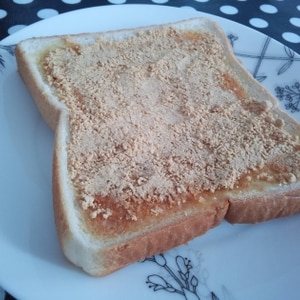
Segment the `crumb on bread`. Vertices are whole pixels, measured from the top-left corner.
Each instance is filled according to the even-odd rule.
[[[68,166],[75,189],[80,197],[79,201],[83,209],[89,211],[91,218],[102,216],[106,221],[122,210],[122,217],[131,221],[138,221],[139,215],[136,204],[147,203],[148,213],[156,216],[164,213],[166,203],[170,206],[179,206],[190,198],[202,200],[198,192],[206,193],[211,196],[220,190],[230,190],[246,182],[258,180],[283,184],[300,180],[299,167],[300,162],[299,139],[286,130],[283,122],[276,114],[273,101],[253,98],[245,88],[224,57],[224,46],[210,33],[203,34],[178,30],[167,27],[163,30],[154,27],[146,32],[133,35],[119,41],[100,39],[94,43],[82,45],[74,43],[71,37],[64,40],[67,46],[53,49],[43,56],[41,63],[46,80],[69,110],[70,133]],[[284,165],[278,161],[278,157],[284,160]]]

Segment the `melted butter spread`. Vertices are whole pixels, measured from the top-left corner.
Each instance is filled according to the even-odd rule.
[[[156,215],[163,213],[166,204],[179,205],[190,198],[198,199],[201,193],[212,194],[221,190],[231,190],[241,182],[250,182],[253,178],[252,174],[259,174],[256,179],[288,184],[299,179],[300,149],[299,138],[288,133],[274,111],[272,101],[253,98],[241,85],[237,74],[230,68],[230,64],[223,55],[224,47],[213,35],[182,31],[167,28],[163,29],[154,29],[117,41],[98,40],[94,43],[82,45],[66,41],[67,46],[52,50],[43,57],[42,64],[46,80],[55,90],[58,97],[69,109],[70,139],[68,146],[68,169],[81,205],[92,217],[138,219],[138,204],[147,203],[148,213]]]

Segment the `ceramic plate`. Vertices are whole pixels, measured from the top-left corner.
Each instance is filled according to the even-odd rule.
[[[34,36],[107,30],[169,22],[202,15],[215,19],[225,31],[232,44],[235,53],[252,74],[276,96],[283,108],[299,121],[300,117],[300,57],[294,52],[270,38],[248,28],[224,19],[200,13],[192,9],[161,6],[129,5],[117,5],[93,8],[76,11],[45,20],[28,27],[8,37],[0,43],[0,128],[1,144],[0,167],[1,196],[0,217],[0,285],[17,298],[21,300],[86,299],[92,300],[109,299],[170,299],[253,300],[296,299],[300,294],[300,240],[299,235],[300,215],[255,225],[230,225],[225,222],[205,235],[194,240],[188,244],[163,254],[136,263],[104,278],[92,278],[71,265],[64,259],[58,244],[53,217],[51,187],[51,174],[53,134],[43,121],[24,85],[18,76],[13,50],[16,43],[23,39]]]

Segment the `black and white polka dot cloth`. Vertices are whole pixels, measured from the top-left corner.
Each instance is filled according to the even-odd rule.
[[[48,18],[65,12],[93,6],[127,4],[142,4],[165,5],[178,7],[189,6],[197,10],[227,18],[255,29],[262,32],[286,45],[300,54],[300,0],[272,0],[268,1],[260,0],[185,0],[181,1],[177,0],[148,0],[141,1],[127,0],[47,0],[0,0],[0,40],[29,25],[42,19]],[[0,288],[0,300],[14,300],[14,298]]]
[[[298,53],[300,52],[300,0],[272,0],[268,1],[258,0],[185,0],[181,1],[177,0],[145,0],[143,1],[125,0],[53,0],[49,1],[39,0],[2,0],[0,3],[0,40],[22,28],[35,22],[65,12],[82,8],[102,5],[133,4],[153,4],[166,5],[179,7],[184,6],[191,6],[197,10],[213,14],[230,19],[253,28],[266,34],[286,45]]]

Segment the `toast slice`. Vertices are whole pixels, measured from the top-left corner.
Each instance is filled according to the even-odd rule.
[[[279,108],[276,100],[246,71],[235,57],[225,35],[216,23],[206,18],[196,18],[175,23],[109,32],[35,38],[21,42],[15,49],[19,71],[45,120],[55,132],[55,142],[53,164],[53,194],[56,225],[63,252],[70,261],[92,275],[101,276],[110,273],[144,257],[162,252],[187,242],[219,224],[224,218],[233,223],[243,222],[254,223],[300,212],[300,125]]]

